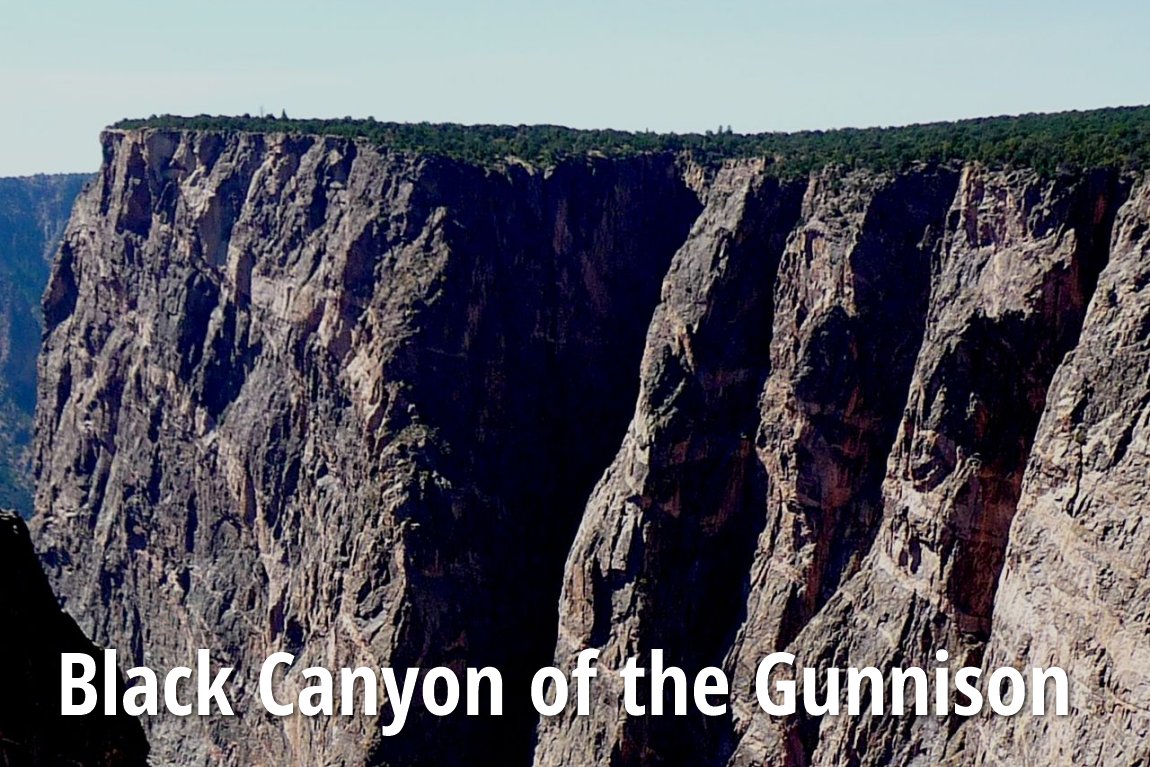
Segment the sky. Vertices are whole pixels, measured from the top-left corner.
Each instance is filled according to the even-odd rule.
[[[480,123],[549,123],[573,126],[685,132],[731,125],[736,132],[889,125],[980,116],[1150,103],[1150,4],[1142,0],[964,0],[960,2],[835,0],[608,0],[471,0],[182,0],[4,0],[0,18],[0,176],[98,169],[100,129],[121,118],[163,114],[287,112],[292,117],[373,116],[380,120]]]

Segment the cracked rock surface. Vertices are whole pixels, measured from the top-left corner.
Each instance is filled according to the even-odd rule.
[[[1150,203],[1147,180],[1104,170],[1051,176],[978,166],[885,173],[827,168],[799,180],[778,180],[761,161],[733,161],[710,173],[672,156],[569,160],[546,172],[515,164],[498,171],[331,138],[143,130],[105,134],[105,166],[74,212],[47,291],[37,426],[37,545],[65,607],[95,640],[162,668],[207,645],[244,677],[235,719],[161,718],[146,724],[153,751],[165,765],[610,765],[1138,765],[1149,759],[1146,516]],[[782,649],[809,665],[933,666],[938,647],[957,665],[1063,665],[1072,677],[1070,718],[766,717],[750,691],[758,659]],[[256,713],[253,667],[275,650],[293,651],[303,665],[496,666],[504,671],[508,709],[501,719],[412,715],[400,737],[383,739],[372,717],[270,718]],[[628,717],[612,670],[655,649],[689,673],[719,665],[733,681],[727,716]],[[527,681],[539,666],[568,664],[584,646],[602,650],[590,717],[538,718],[528,704]]]

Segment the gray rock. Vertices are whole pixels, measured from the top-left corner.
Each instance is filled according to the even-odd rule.
[[[979,765],[1050,764],[1102,765],[1150,763],[1150,529],[1147,524],[1150,465],[1150,243],[1150,184],[1144,179],[1118,214],[1110,254],[1089,307],[1079,342],[1055,375],[1022,484],[1021,498],[1009,535],[985,661],[986,667],[1064,667],[1070,679],[1070,717],[1032,716],[1028,708],[1016,717],[990,717],[969,722],[967,736]]]
[[[934,667],[936,649],[947,649],[953,667],[980,664],[990,632],[995,593],[1022,481],[1049,383],[1064,354],[1074,346],[1099,271],[1106,262],[1111,224],[1125,194],[1124,185],[1107,173],[1045,182],[1029,172],[1002,173],[969,167],[964,173],[949,214],[933,272],[925,335],[910,384],[907,405],[887,462],[876,538],[857,571],[786,647],[808,666]],[[758,711],[744,733],[731,764],[835,765],[848,758],[860,765],[939,764],[960,718],[846,716],[772,721]],[[775,645],[754,641],[755,622],[746,626],[754,656]]]
[[[159,717],[147,724],[154,751],[165,764],[464,764],[481,751],[500,764],[529,760],[535,716],[526,692],[531,673],[552,657],[562,564],[589,489],[616,449],[632,405],[642,341],[670,258],[700,207],[674,157],[576,161],[542,174],[518,167],[499,174],[449,160],[391,154],[367,145],[315,137],[113,132],[104,136],[107,162],[70,223],[45,304],[49,332],[40,368],[38,539],[66,608],[100,641],[133,652],[135,662],[162,668],[186,662],[198,647],[209,647],[248,682],[236,697],[237,718]],[[252,699],[257,664],[278,649],[297,653],[299,666],[496,666],[503,671],[508,708],[503,718],[413,716],[400,735],[383,742],[371,717],[272,720]]]
[[[158,717],[146,727],[163,764],[594,765],[788,765],[1141,764],[1147,757],[1146,473],[1148,185],[1106,170],[1048,177],[1026,170],[916,168],[897,174],[827,168],[799,181],[779,181],[761,161],[728,162],[716,174],[670,156],[571,160],[545,172],[517,165],[498,171],[328,137],[148,131],[106,133],[104,170],[74,212],[44,303],[47,328],[37,411],[37,542],[65,607],[94,638],[157,668],[185,662],[203,645],[246,677],[234,719]],[[758,659],[785,648],[809,665],[933,666],[935,649],[948,649],[952,664],[1064,664],[1075,679],[1070,718],[766,717],[750,693]],[[252,700],[254,666],[275,650],[291,650],[302,665],[494,665],[504,670],[508,713],[500,719],[413,715],[399,738],[383,739],[373,718],[267,718]],[[734,680],[728,716],[627,717],[612,670],[657,648],[689,673],[717,664]],[[584,646],[602,650],[591,715],[538,719],[528,705],[527,678],[538,666],[569,663]]]

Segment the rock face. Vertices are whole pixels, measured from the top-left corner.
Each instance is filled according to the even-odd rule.
[[[0,650],[5,663],[4,692],[0,699],[0,763],[12,767],[125,767],[146,765],[148,749],[139,723],[125,716],[107,717],[102,713],[102,702],[95,713],[81,717],[63,717],[60,712],[60,652],[84,653],[99,659],[101,655],[70,618],[60,610],[39,565],[23,520],[13,512],[0,511]]]
[[[241,672],[236,718],[157,718],[146,725],[162,764],[345,765],[571,765],[734,765],[1137,764],[1148,756],[1146,511],[1149,185],[1107,170],[1047,178],[1023,169],[923,169],[894,174],[829,169],[783,182],[758,160],[727,163],[713,176],[670,156],[568,161],[545,173],[514,165],[500,172],[328,138],[146,131],[106,133],[104,170],[77,206],[49,283],[37,420],[37,542],[66,608],[94,638],[156,668],[183,663],[202,645]],[[750,691],[759,658],[786,649],[810,666],[932,666],[941,647],[957,665],[1064,665],[1073,677],[1071,718],[766,717]],[[399,737],[382,738],[375,717],[267,718],[252,700],[255,664],[277,649],[297,654],[297,665],[496,666],[504,671],[506,716],[435,718],[415,711]],[[719,665],[734,682],[727,716],[628,717],[613,670],[656,649],[689,673]],[[528,704],[528,675],[545,664],[567,666],[583,647],[601,649],[591,715],[538,718]]]
[[[31,514],[33,497],[31,462],[32,423],[36,397],[36,362],[41,334],[40,298],[47,284],[51,260],[59,243],[73,203],[88,176],[71,174],[0,179],[0,507],[13,508],[26,517]]]
[[[388,154],[344,140],[250,136],[228,141],[212,134],[109,134],[103,172],[77,207],[44,301],[49,335],[41,363],[39,542],[66,606],[99,641],[134,651],[136,661],[161,668],[184,663],[198,647],[211,647],[255,688],[255,666],[274,650],[293,651],[300,666],[496,666],[509,690],[526,690],[532,672],[552,657],[562,563],[588,491],[616,448],[633,403],[643,339],[667,264],[699,209],[674,158],[579,162],[542,174],[515,169],[500,175],[451,161]],[[528,761],[535,718],[526,695],[509,694],[505,717],[410,720],[400,736],[382,742],[372,718],[267,719],[241,693],[235,719],[159,718],[149,730],[154,751],[164,763],[301,764],[334,763],[463,764],[480,751],[499,764]]]
[[[1107,260],[1111,223],[1124,194],[1119,181],[1105,174],[1044,182],[1027,173],[991,174],[972,169],[964,173],[941,240],[927,313],[926,332],[917,360],[901,425],[888,457],[876,540],[857,571],[789,642],[788,648],[810,666],[935,667],[935,649],[947,649],[955,667],[980,664],[990,632],[996,589],[1023,476],[1051,377],[1064,354],[1074,345],[1099,271]],[[838,765],[848,753],[860,765],[940,764],[956,720],[847,717],[771,722],[759,712],[748,725],[731,764]],[[759,655],[758,623],[752,619],[734,656]]]
[[[1065,353],[1074,348],[1099,274],[1108,261],[1113,220],[1128,191],[1128,183],[1109,172],[1046,180],[1027,172],[994,172],[970,166],[960,174],[924,173],[895,177],[824,172],[811,177],[799,215],[769,217],[790,234],[779,256],[777,234],[761,233],[738,251],[708,239],[740,238],[738,208],[717,192],[673,263],[648,341],[639,400],[624,447],[593,495],[567,565],[557,658],[565,665],[582,646],[602,647],[607,666],[658,648],[691,676],[706,665],[722,666],[735,684],[730,718],[627,717],[618,687],[602,686],[601,717],[544,721],[535,764],[934,765],[948,757],[967,764],[981,751],[954,733],[962,720],[848,717],[770,719],[757,708],[751,689],[758,660],[785,649],[812,667],[935,665],[935,649],[948,649],[954,666],[981,664],[991,632],[1011,526],[1050,382]],[[740,287],[757,281],[758,318],[736,321],[720,313],[741,305],[737,299],[712,291],[711,280],[758,262],[761,273],[741,275]],[[1004,764],[1016,763],[1030,736],[1000,747]],[[1095,762],[1115,751],[1084,728],[1077,737],[1096,744]],[[1146,750],[1135,729],[1124,736],[1129,748]],[[731,335],[731,327],[761,329],[756,337]],[[1089,630],[1080,613],[1063,621]],[[713,320],[731,346],[714,341]],[[1124,658],[1139,657],[1130,638]]]
[[[821,174],[802,187],[783,190],[763,203],[750,194],[758,185],[775,186],[752,168],[739,168],[717,182],[740,184],[730,197],[715,192],[690,241],[676,257],[648,342],[639,405],[623,449],[593,497],[571,556],[561,616],[561,653],[604,644],[607,663],[662,648],[671,662],[692,670],[721,664],[743,610],[763,634],[755,646],[779,646],[819,607],[856,554],[873,536],[878,480],[873,463],[889,444],[914,355],[921,337],[929,274],[930,225],[937,231],[955,184],[949,175],[922,174],[900,178]],[[694,732],[677,720],[619,718],[616,730],[606,735],[615,764],[706,762],[729,747],[730,729],[702,720]],[[536,764],[587,763],[604,737],[568,738],[546,730]],[[607,690],[597,710],[619,706],[619,690]],[[753,552],[756,535],[764,540],[761,561]],[[593,724],[612,723],[617,717],[604,715]],[[749,587],[753,604],[740,602]]]
[[[973,721],[967,728],[980,765],[1011,765],[1022,752],[1032,764],[1145,764],[1150,758],[1150,532],[1146,527],[1150,469],[1150,185],[1143,182],[1119,212],[1108,264],[1103,270],[1078,343],[1053,380],[1023,483],[1020,502],[1010,532],[985,664],[989,666],[1062,666],[1071,678],[1071,716],[1058,719],[1028,715]]]

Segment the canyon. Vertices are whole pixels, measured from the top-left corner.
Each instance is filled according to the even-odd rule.
[[[63,174],[0,179],[0,508],[13,508],[26,518],[31,515],[33,504],[33,477],[31,461],[33,413],[36,399],[36,363],[42,330],[40,300],[47,283],[51,263],[69,217],[72,205],[89,176],[84,174]]]
[[[141,127],[103,133],[104,166],[76,203],[47,285],[35,424],[35,546],[62,607],[96,645],[117,648],[127,664],[169,669],[205,648],[237,672],[233,717],[153,717],[142,722],[154,763],[168,765],[518,765],[703,766],[1147,764],[1150,756],[1150,527],[1143,524],[1150,462],[1150,176],[1108,167],[1077,171],[926,163],[895,171],[831,166],[787,176],[763,158],[700,163],[676,153],[573,157],[547,167],[512,161],[498,167],[330,136]],[[1071,678],[1069,717],[768,717],[750,690],[760,658],[784,650],[810,666],[933,666],[938,648],[958,667],[1063,667]],[[378,717],[266,717],[254,700],[257,669],[274,652],[292,653],[301,667],[499,667],[508,693],[503,717],[432,716],[413,708],[401,733],[384,738]],[[612,670],[656,650],[690,676],[716,665],[735,681],[727,716],[628,717]],[[532,672],[543,666],[571,667],[586,647],[601,651],[590,716],[538,717],[526,695]],[[292,701],[300,691],[285,676],[275,697]]]

